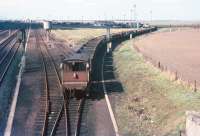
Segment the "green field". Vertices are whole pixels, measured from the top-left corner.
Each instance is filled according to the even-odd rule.
[[[117,121],[119,126],[120,133],[124,136],[131,136],[129,135],[138,136],[179,136],[179,130],[184,129],[185,125],[185,112],[188,110],[193,110],[198,111],[200,106],[200,94],[198,91],[195,93],[192,88],[190,88],[177,81],[172,81],[167,74],[162,72],[143,59],[142,55],[137,52],[134,48],[134,40],[130,40],[121,44],[113,53],[114,57],[114,66],[115,64],[117,78],[121,81],[124,91],[117,103],[115,107]]]

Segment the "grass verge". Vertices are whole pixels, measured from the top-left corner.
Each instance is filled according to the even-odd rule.
[[[139,136],[179,136],[179,130],[184,129],[185,125],[185,112],[188,110],[194,110],[198,111],[200,104],[200,93],[197,91],[196,93],[190,88],[180,83],[171,81],[170,78],[149,63],[144,60],[141,54],[136,51],[133,46],[134,39],[123,43],[114,51],[114,60],[115,70],[117,77],[121,82],[123,86],[124,92],[120,99],[118,101],[115,107],[117,121],[120,129],[121,135],[130,136],[130,135]]]

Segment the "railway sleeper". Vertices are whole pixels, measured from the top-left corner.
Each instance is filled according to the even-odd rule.
[[[41,70],[41,67],[26,67],[25,70],[26,73],[32,72],[36,72]]]

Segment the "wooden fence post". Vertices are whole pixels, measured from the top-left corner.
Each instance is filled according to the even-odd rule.
[[[175,75],[175,80],[178,80],[178,74],[176,70]]]
[[[196,93],[197,89],[196,84],[196,79],[194,82],[194,90]]]
[[[158,63],[158,67],[159,69],[161,65],[160,64],[160,60]]]

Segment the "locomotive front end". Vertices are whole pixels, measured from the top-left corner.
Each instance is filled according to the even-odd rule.
[[[64,60],[61,65],[61,73],[63,88],[68,91],[85,91],[88,86],[90,79],[90,65],[89,61],[82,56],[78,55],[80,56],[73,56]]]

